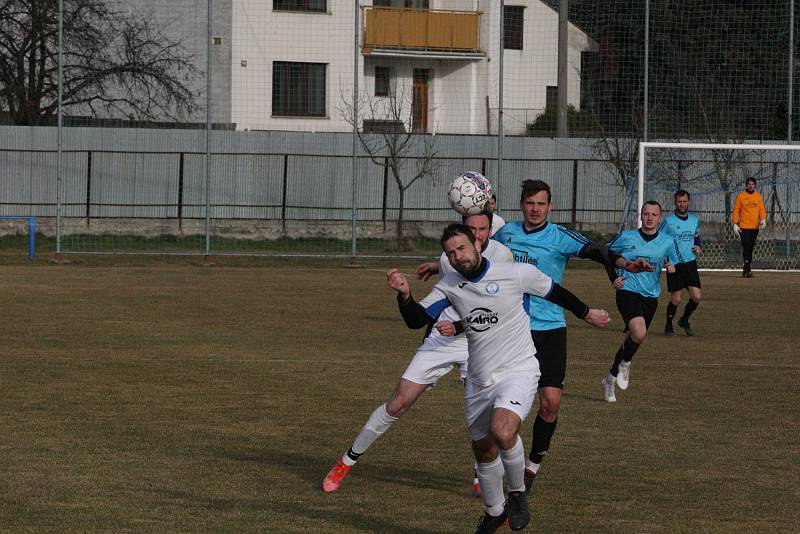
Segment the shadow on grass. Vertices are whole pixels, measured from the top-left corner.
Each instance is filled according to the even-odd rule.
[[[216,448],[212,453],[219,458],[230,461],[252,463],[267,469],[268,473],[281,478],[289,476],[301,479],[306,484],[301,484],[291,493],[276,493],[256,502],[249,500],[204,499],[206,505],[218,510],[229,510],[236,505],[253,510],[266,510],[298,519],[294,523],[301,528],[305,519],[311,526],[322,523],[348,528],[356,532],[408,533],[430,534],[452,532],[452,528],[437,529],[429,526],[411,526],[407,523],[414,520],[403,514],[403,521],[392,521],[397,515],[396,511],[383,517],[378,517],[382,508],[374,507],[375,514],[365,514],[359,510],[373,505],[372,500],[380,501],[381,497],[370,495],[366,503],[362,494],[354,498],[359,502],[353,503],[352,495],[326,494],[321,490],[321,482],[333,462],[331,458],[323,458],[293,451],[265,447],[260,449],[237,450]],[[366,466],[352,473],[368,478],[371,484],[380,483],[397,484],[417,489],[427,489],[463,497],[465,492],[458,492],[455,488],[462,488],[470,481],[438,476],[434,472],[391,466]],[[389,492],[387,498],[393,495]]]
[[[251,450],[226,450],[218,449],[213,452],[218,457],[230,460],[270,465],[277,472],[284,471],[305,481],[309,486],[298,490],[322,492],[321,487],[322,480],[336,460],[336,457],[321,458],[283,449],[273,450],[266,448]],[[432,490],[463,497],[468,493],[462,488],[471,488],[471,480],[444,476],[433,471],[413,469],[395,465],[377,465],[364,462],[355,468],[350,476],[360,476],[374,482],[382,482],[420,489]]]

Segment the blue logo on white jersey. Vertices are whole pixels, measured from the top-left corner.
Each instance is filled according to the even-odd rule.
[[[495,282],[491,282],[486,285],[485,292],[490,295],[496,295],[499,291],[499,285]]]

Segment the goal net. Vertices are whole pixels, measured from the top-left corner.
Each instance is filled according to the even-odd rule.
[[[639,214],[644,201],[657,200],[668,214],[674,210],[673,194],[679,189],[687,190],[691,194],[690,211],[701,218],[702,253],[698,258],[698,264],[701,269],[738,270],[742,268],[742,252],[740,240],[733,231],[731,217],[736,195],[744,189],[745,180],[752,176],[757,182],[757,189],[763,196],[767,213],[767,226],[759,234],[753,256],[753,268],[764,270],[800,270],[800,145],[697,144],[691,143],[642,142],[639,148],[639,172],[636,180],[632,180],[627,193],[621,228],[637,228],[640,224]]]

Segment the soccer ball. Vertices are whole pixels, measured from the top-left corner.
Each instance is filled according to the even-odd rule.
[[[479,213],[483,210],[486,203],[490,198],[492,194],[492,187],[490,183],[482,174],[472,171],[465,171],[460,173],[451,180],[448,195],[449,202],[455,211],[463,215],[474,215]]]

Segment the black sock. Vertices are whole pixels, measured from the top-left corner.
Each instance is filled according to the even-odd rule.
[[[540,464],[543,460],[548,451],[551,439],[555,431],[557,423],[557,419],[549,423],[545,421],[537,414],[533,425],[532,438],[532,443],[529,458],[533,463]]]
[[[620,363],[623,361],[630,362],[640,345],[634,342],[633,342],[631,338],[627,337],[619,349],[615,357],[614,363],[610,371],[610,374],[615,377],[617,376]]]
[[[689,300],[685,307],[683,314],[680,320],[683,321],[687,321],[691,315],[697,308],[699,304],[693,300]]]
[[[355,453],[351,447],[348,451],[347,455],[353,462],[357,462],[363,453]]]
[[[678,308],[679,307],[671,302],[669,302],[667,308],[666,316],[666,320],[667,324],[671,324],[677,311]]]

